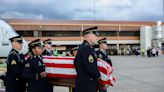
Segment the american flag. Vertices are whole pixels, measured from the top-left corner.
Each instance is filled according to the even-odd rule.
[[[74,57],[63,57],[47,56],[43,56],[43,62],[45,63],[46,67],[47,76],[49,77],[56,78],[56,77],[61,78],[75,78],[76,76],[76,71],[73,63],[74,61]],[[113,81],[113,77],[111,76],[113,69],[109,64],[104,61],[100,59],[97,59],[98,70],[99,70],[101,77],[98,81],[99,83],[103,85],[107,85],[111,84],[111,81]]]

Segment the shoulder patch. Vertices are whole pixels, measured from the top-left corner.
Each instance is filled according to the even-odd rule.
[[[12,60],[11,65],[16,65],[17,64],[15,60]]]
[[[30,65],[28,62],[26,65],[25,63],[25,67],[28,67],[26,68],[30,67]]]
[[[92,55],[89,55],[88,60],[91,64],[92,63],[94,62],[94,59]]]

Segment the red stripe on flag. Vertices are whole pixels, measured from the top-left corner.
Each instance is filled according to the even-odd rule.
[[[75,68],[73,64],[61,64],[49,63],[45,63],[46,67],[61,68]]]
[[[98,80],[98,84],[99,83],[104,85],[105,84],[110,84],[110,83],[109,79],[108,81]]]
[[[57,77],[62,78],[75,78],[76,76],[77,75],[72,75],[60,74],[55,74],[47,73],[47,76],[53,78]]]
[[[107,70],[104,68],[100,66],[98,66],[98,70],[103,73],[106,74],[107,74]]]

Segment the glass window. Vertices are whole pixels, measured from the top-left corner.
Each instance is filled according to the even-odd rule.
[[[140,31],[122,31],[118,34],[121,36],[140,36]]]
[[[33,37],[33,31],[17,31],[18,34],[24,37]]]
[[[99,31],[100,36],[117,36],[117,31]]]
[[[69,37],[76,36],[74,37],[78,36],[79,38],[80,34],[80,31],[42,31],[42,36],[49,37],[53,36],[56,37],[62,37],[60,36],[65,37]]]
[[[161,44],[161,49],[164,50],[164,43]]]

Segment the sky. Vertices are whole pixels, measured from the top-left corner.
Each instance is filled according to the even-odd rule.
[[[163,0],[94,0],[45,0],[0,0],[0,18],[3,19],[39,19],[60,20],[103,20],[122,21],[157,21],[162,20],[163,22]]]

